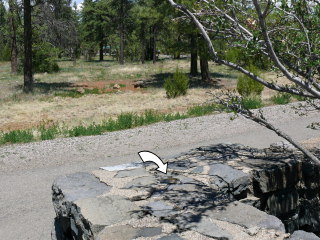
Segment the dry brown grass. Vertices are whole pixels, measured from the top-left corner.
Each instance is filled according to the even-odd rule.
[[[146,110],[156,110],[162,112],[181,112],[186,111],[188,107],[204,103],[211,98],[206,92],[214,89],[201,87],[191,88],[186,96],[181,97],[174,99],[167,99],[164,89],[158,85],[147,89],[123,89],[118,93],[110,93],[97,95],[93,94],[86,95],[79,98],[63,97],[53,96],[60,89],[37,89],[33,95],[26,95],[21,92],[22,76],[11,76],[7,75],[3,81],[0,81],[1,88],[0,93],[6,92],[5,97],[0,96],[0,131],[5,131],[19,129],[26,129],[44,122],[52,122],[63,123],[69,126],[74,126],[80,124],[90,124],[93,122],[99,122],[107,118],[116,116],[124,112],[142,113]],[[167,74],[171,74],[178,68],[187,73],[190,63],[186,60],[175,61],[169,60],[154,64],[127,64],[122,66],[112,63],[105,62],[101,63],[97,62],[93,63],[79,62],[75,67],[69,62],[62,62],[62,72],[54,74],[35,74],[35,80],[45,84],[68,83],[74,83],[79,84],[87,82],[96,82],[97,86],[104,82],[114,83],[126,81],[131,83],[135,80],[154,80],[163,81]],[[218,73],[225,72],[227,77],[220,80],[227,85],[235,84],[235,79],[228,78],[229,70],[224,68]],[[9,63],[0,64],[2,72],[9,72]],[[217,70],[217,66],[211,65],[212,71]],[[48,92],[42,93],[43,90]]]
[[[37,88],[34,95],[26,95],[21,92],[22,81],[22,76],[13,76],[9,74],[9,63],[0,63],[0,131],[4,131],[29,128],[44,122],[51,122],[64,123],[69,126],[74,126],[80,124],[89,124],[93,122],[99,122],[106,118],[113,117],[124,112],[140,113],[150,109],[162,112],[183,112],[189,107],[204,103],[210,99],[210,95],[206,94],[207,91],[221,91],[214,86],[193,86],[185,96],[174,99],[167,99],[165,92],[161,85],[167,75],[172,73],[178,68],[182,71],[187,73],[189,69],[189,60],[167,60],[152,64],[128,64],[121,66],[110,61],[102,62],[87,62],[79,61],[74,67],[72,62],[61,62],[62,71],[55,74],[36,74],[35,78],[37,82],[48,84],[68,83],[73,84],[80,84],[86,82],[107,83],[114,83],[126,81],[131,83],[136,80],[155,80],[161,84],[144,90],[129,89],[131,88],[124,89],[119,93],[112,93],[96,95],[91,94],[78,98],[63,97],[53,96],[58,91],[62,89],[48,89]],[[210,67],[214,77],[218,82],[220,89],[232,89],[236,88],[237,73],[223,66],[211,64]],[[267,89],[263,91],[262,98],[267,99],[274,95],[273,91]],[[276,74],[272,73],[263,75],[269,79],[276,79]],[[277,79],[283,83],[288,83],[282,78]]]
[[[104,119],[118,115],[124,112],[129,112],[140,113],[150,109],[157,110],[163,112],[169,112],[184,111],[191,106],[203,103],[211,98],[205,93],[207,89],[191,89],[187,95],[176,99],[167,99],[164,89],[154,89],[144,92],[126,92],[110,94],[94,95],[88,95],[78,98],[69,98],[55,97],[48,101],[31,100],[26,102],[12,102],[1,106],[0,130],[11,130],[19,128],[24,128],[38,124],[43,121],[63,122],[70,126],[78,125],[80,123],[85,123],[99,122]]]

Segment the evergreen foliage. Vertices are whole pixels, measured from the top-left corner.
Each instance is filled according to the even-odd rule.
[[[183,73],[177,69],[173,76],[174,77],[169,77],[165,79],[164,87],[166,91],[166,94],[168,98],[175,98],[182,95],[186,95],[189,87],[189,80],[187,76]]]
[[[8,13],[5,7],[3,0],[0,0],[0,61],[10,61],[10,53],[9,40],[7,20]]]
[[[57,58],[58,49],[54,48],[48,43],[43,42],[45,43],[41,43],[34,46],[33,57],[33,64],[34,72],[37,73],[43,73],[45,72],[50,73],[57,72],[60,70],[56,60]]]
[[[263,85],[249,77],[247,75],[241,74],[238,78],[237,87],[237,91],[238,91],[240,95],[244,96],[244,97],[261,95],[262,90],[263,92],[264,87]],[[255,67],[251,65],[247,69],[256,75],[259,76],[259,72],[256,67]]]

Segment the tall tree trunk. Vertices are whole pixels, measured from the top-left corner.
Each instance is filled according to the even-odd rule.
[[[157,55],[156,42],[157,37],[156,36],[157,30],[156,25],[154,25],[153,30],[153,64],[155,64],[157,59]]]
[[[146,44],[145,29],[145,25],[144,20],[141,24],[140,42],[141,42],[141,63],[143,64],[145,63],[146,55]]]
[[[180,51],[176,51],[174,54],[174,59],[180,59],[181,58],[181,54]]]
[[[176,41],[177,41],[178,45],[177,49],[175,49],[174,55],[174,59],[180,59],[181,55],[180,45],[181,43],[181,36],[179,35]]]
[[[9,0],[9,8],[10,16],[9,14],[10,29],[11,47],[11,72],[13,73],[17,73],[17,48],[16,33],[16,29],[15,18],[16,14],[15,9],[15,4],[14,0]]]
[[[201,73],[202,81],[209,81],[210,79],[210,75],[208,63],[208,59],[204,56],[201,56],[200,54],[200,61]]]
[[[120,49],[119,58],[119,62],[122,66],[124,63],[124,27],[122,22],[120,25]]]
[[[198,57],[197,48],[197,35],[195,34],[191,34],[190,37],[190,44],[191,56],[190,71],[190,75],[193,76],[197,76],[198,74],[198,68],[197,61]]]
[[[123,0],[120,0],[120,12],[121,16],[120,23],[120,49],[119,58],[119,62],[122,66],[124,63],[124,4]]]
[[[102,61],[104,60],[104,46],[103,41],[101,41],[99,47],[99,60]]]
[[[72,56],[73,66],[76,66],[77,58],[77,50],[78,49],[74,48],[72,50]]]
[[[148,32],[149,32],[149,36],[150,36],[147,43],[145,54],[145,58],[148,62],[149,61],[153,60],[153,41],[154,43],[153,38],[153,27],[151,27],[153,26],[149,27]]]
[[[30,0],[24,0],[24,92],[28,93],[33,91],[33,82],[32,59],[32,35],[31,14],[32,9],[31,5]]]

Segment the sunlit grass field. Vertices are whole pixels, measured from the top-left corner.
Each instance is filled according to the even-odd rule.
[[[210,63],[210,68],[212,83],[203,83],[200,76],[190,79],[190,88],[187,95],[172,99],[167,99],[163,84],[166,78],[172,75],[178,68],[181,72],[189,74],[190,58],[176,60],[170,59],[160,60],[155,64],[149,61],[145,64],[131,63],[120,65],[111,58],[107,58],[104,62],[94,61],[88,62],[81,59],[75,63],[71,61],[59,61],[60,72],[51,74],[43,73],[34,75],[35,83],[34,94],[24,94],[22,90],[23,76],[10,74],[10,62],[0,62],[0,134],[2,138],[2,143],[15,142],[22,142],[72,136],[101,134],[106,131],[124,129],[123,125],[117,122],[121,116],[130,116],[128,128],[153,123],[150,119],[157,119],[157,121],[166,121],[215,113],[217,109],[209,104],[212,97],[208,92],[219,92],[223,90],[236,88],[238,73],[224,66]],[[293,98],[279,95],[272,97],[275,93],[270,90],[264,90],[262,97],[262,102],[257,103],[253,101],[246,103],[253,108],[272,104],[274,100],[278,104],[289,102]],[[146,88],[133,88],[134,81],[148,81]],[[262,73],[267,77],[276,77],[275,73]],[[154,115],[147,115],[147,120],[141,120],[148,112]],[[113,89],[116,84],[121,88]]]

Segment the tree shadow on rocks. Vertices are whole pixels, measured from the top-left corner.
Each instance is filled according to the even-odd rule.
[[[223,193],[215,190],[199,181],[195,180],[188,183],[165,181],[166,177],[159,179],[162,186],[159,189],[155,188],[149,199],[153,198],[157,199],[154,205],[145,206],[143,209],[143,213],[160,217],[160,221],[168,222],[177,226],[178,231],[184,231],[200,221],[204,217],[207,210],[218,208],[219,210],[224,209],[226,205],[234,200],[232,195]],[[167,183],[165,190],[162,185]]]

